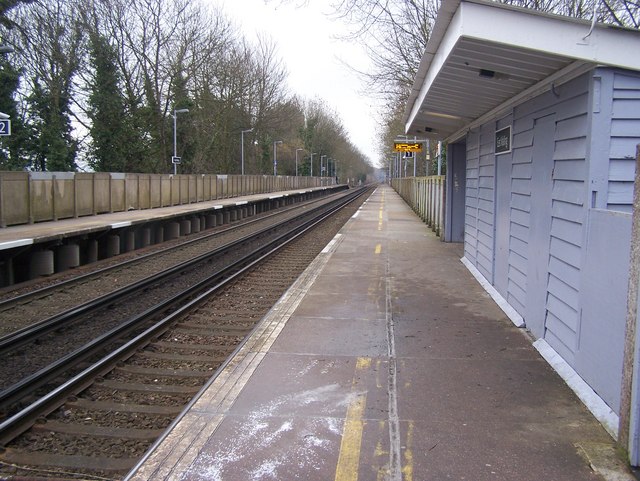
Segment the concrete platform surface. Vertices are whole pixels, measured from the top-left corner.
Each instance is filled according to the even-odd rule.
[[[128,480],[238,481],[257,480],[414,481],[449,480],[580,481],[614,479],[594,472],[585,453],[605,452],[608,460],[616,462],[613,440],[531,345],[530,340],[511,323],[460,262],[461,246],[441,243],[392,189],[382,185],[266,317],[257,331],[166,436],[128,476]]]

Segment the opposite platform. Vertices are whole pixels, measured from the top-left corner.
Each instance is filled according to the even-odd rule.
[[[461,245],[441,243],[391,188],[382,185],[264,319],[256,332],[149,454],[129,475],[126,480],[317,480],[436,481],[447,480],[582,481],[607,479],[591,470],[584,452],[606,452],[614,462],[612,439],[534,349],[527,338],[508,319],[460,262]]]
[[[267,200],[273,200],[335,188],[342,188],[346,186],[334,186],[297,189],[292,190],[249,195],[155,208],[85,216],[30,224],[16,225],[0,229],[0,251],[2,250],[85,234],[124,228],[141,224],[164,221],[187,215],[194,215],[203,212],[233,207],[239,207]]]

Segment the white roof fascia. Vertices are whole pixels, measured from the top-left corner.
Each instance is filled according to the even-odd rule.
[[[415,105],[417,96],[423,89],[420,87],[416,88],[416,84],[422,86],[426,75],[430,67],[434,55],[437,51],[440,43],[453,17],[457,10],[461,0],[443,0],[437,14],[437,18],[427,44],[419,65],[407,103],[405,110],[405,119],[409,118],[411,112],[408,110]],[[411,119],[415,116],[411,114]]]
[[[460,37],[473,38],[531,51],[541,52],[599,65],[611,66],[640,71],[640,56],[630,53],[640,51],[640,36],[636,30],[597,24],[592,29],[589,21],[549,14],[505,5],[474,0],[444,0],[418,70],[405,112],[405,132],[409,131],[433,82],[443,67]]]
[[[415,118],[431,85],[457,42],[461,34],[461,26],[462,22],[460,8],[452,12],[446,9],[444,21],[438,25],[438,21],[442,18],[439,12],[434,30],[426,48],[426,52],[421,62],[420,67],[425,69],[424,75],[419,92],[415,97],[413,95],[409,98],[408,105],[412,105],[405,127],[405,133],[409,131],[409,127]],[[460,0],[454,0],[454,2],[442,2],[442,8],[449,4],[454,4],[457,9]],[[420,80],[417,75],[415,82]],[[414,97],[413,105],[411,103],[412,97]]]
[[[506,45],[599,64],[640,71],[640,55],[630,53],[640,51],[640,36],[637,30],[614,28],[597,24],[590,33],[590,22],[581,22],[567,21],[566,17],[536,14],[535,12],[501,8],[485,4],[462,2],[459,9],[464,12],[465,21],[460,36],[480,39]]]

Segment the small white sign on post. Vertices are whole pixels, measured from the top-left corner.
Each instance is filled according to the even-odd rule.
[[[11,134],[11,123],[10,116],[4,113],[0,112],[0,136],[10,136]]]

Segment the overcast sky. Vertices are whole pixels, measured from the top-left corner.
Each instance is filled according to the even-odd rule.
[[[253,40],[258,33],[270,36],[278,46],[278,52],[289,72],[289,85],[292,91],[307,99],[322,98],[331,107],[337,111],[354,144],[373,161],[377,160],[375,142],[376,122],[374,101],[362,94],[362,84],[357,75],[341,63],[346,61],[360,70],[368,70],[368,60],[361,47],[352,42],[348,43],[334,37],[346,31],[346,26],[340,22],[325,15],[330,12],[329,0],[309,0],[304,7],[296,7],[304,2],[294,0],[290,2],[255,0],[207,0],[213,4],[217,5],[238,25],[246,37]]]

